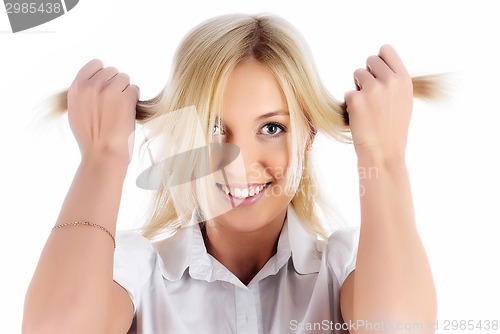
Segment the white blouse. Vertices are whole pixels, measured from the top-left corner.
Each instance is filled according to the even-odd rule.
[[[340,289],[347,276],[354,270],[359,236],[359,227],[355,226],[336,230],[327,241],[319,240],[304,229],[291,206],[289,205],[286,219],[279,237],[277,251],[248,285],[244,285],[239,279],[206,251],[199,224],[194,222],[178,231],[174,236],[154,243],[134,232],[119,232],[116,239],[117,245],[114,260],[114,280],[127,290],[134,304],[134,321],[128,333],[160,334],[165,333],[183,334],[261,333],[348,333],[339,329],[342,323],[340,308]]]

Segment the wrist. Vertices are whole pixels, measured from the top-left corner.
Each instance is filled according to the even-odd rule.
[[[80,164],[80,168],[94,170],[97,172],[106,174],[107,173],[112,173],[112,174],[125,177],[128,168],[129,162],[125,159],[109,155],[99,154],[93,153],[95,154],[88,154],[82,157]]]
[[[393,157],[389,157],[378,155],[363,155],[358,157],[357,163],[358,169],[362,170],[381,169],[393,172],[404,170],[406,170],[406,164],[404,156]]]

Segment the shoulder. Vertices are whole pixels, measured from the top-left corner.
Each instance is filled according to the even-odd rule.
[[[357,252],[359,240],[359,226],[349,226],[337,230],[330,235],[327,242],[326,253],[328,265],[333,273],[338,279],[341,285],[345,279],[355,268]]]
[[[119,231],[116,235],[116,248],[114,256],[114,272],[115,276],[119,276],[126,277],[127,280],[132,280],[137,283],[144,281],[144,276],[153,269],[156,261],[156,253],[149,240],[135,232],[131,231]]]
[[[116,248],[115,255],[127,255],[134,254],[139,257],[147,256],[154,252],[151,242],[146,238],[135,232],[131,231],[119,231],[116,235]]]
[[[336,230],[329,236],[327,244],[328,244],[327,248],[329,252],[334,252],[336,253],[349,251],[355,243],[356,245],[359,240],[359,232],[360,226],[350,226],[348,227],[344,227]]]
[[[156,254],[149,240],[135,232],[131,231],[119,231],[116,235],[116,247],[114,256],[113,271],[113,280],[126,290],[130,297],[134,306],[134,315],[136,313],[142,297],[142,292],[143,288],[152,277],[156,266]]]

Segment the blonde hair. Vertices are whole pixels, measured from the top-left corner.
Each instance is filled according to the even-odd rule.
[[[161,156],[170,156],[202,146],[211,141],[215,119],[221,120],[221,99],[225,84],[234,67],[243,60],[254,59],[266,65],[273,74],[281,87],[289,110],[291,127],[290,166],[287,183],[289,188],[295,191],[291,203],[294,210],[306,229],[325,238],[333,231],[332,223],[337,215],[323,196],[313,170],[309,152],[304,154],[306,142],[319,131],[340,142],[352,143],[346,107],[344,103],[333,98],[321,83],[305,40],[288,22],[274,15],[252,15],[234,14],[216,17],[206,21],[194,28],[181,43],[174,57],[171,77],[168,83],[155,98],[137,103],[136,120],[150,130],[149,139],[165,137],[161,142]],[[202,215],[210,216],[211,207],[207,200],[211,195],[212,187],[206,187],[204,181],[199,179],[183,186],[159,189],[154,196],[146,224],[143,229],[143,235],[151,239],[165,232],[174,233],[190,220],[192,211],[199,206]],[[412,77],[415,97],[432,99],[440,90],[439,77],[435,76]],[[66,91],[62,91],[53,98],[55,114],[67,110]],[[195,166],[185,162],[195,162],[198,157],[189,155],[184,161],[182,173],[189,176]],[[168,183],[168,177],[175,173],[174,166],[170,164],[162,173],[163,182]],[[186,131],[198,122],[203,132]],[[184,108],[194,107],[190,112]]]

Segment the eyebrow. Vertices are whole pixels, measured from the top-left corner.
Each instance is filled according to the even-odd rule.
[[[275,116],[289,116],[289,112],[284,110],[277,110],[275,111],[269,112],[259,116],[256,120],[261,120],[267,118],[269,118]]]
[[[261,115],[256,118],[257,121],[275,116],[288,116],[289,118],[289,112],[285,110],[278,110],[270,112]],[[219,122],[218,121],[218,117],[216,115],[215,119],[215,123]]]

